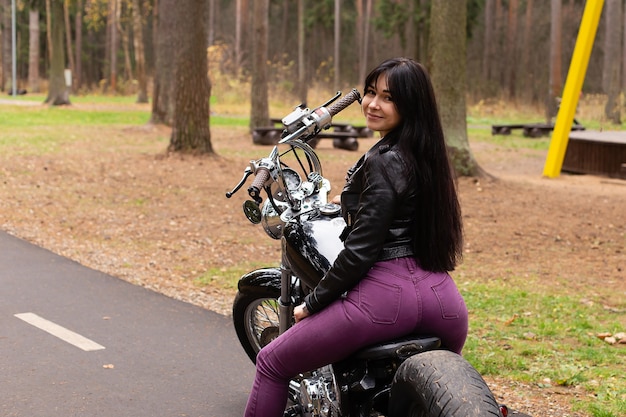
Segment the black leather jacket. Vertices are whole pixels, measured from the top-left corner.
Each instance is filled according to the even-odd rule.
[[[416,182],[413,175],[407,175],[407,165],[398,151],[381,140],[366,153],[347,173],[346,184],[341,195],[342,212],[347,225],[344,235],[344,248],[339,254],[332,267],[315,288],[305,299],[306,306],[310,313],[319,311],[356,285],[377,261],[385,260],[412,255],[413,222],[417,200]]]

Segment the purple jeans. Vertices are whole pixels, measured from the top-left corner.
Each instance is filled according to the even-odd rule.
[[[343,359],[356,351],[369,345],[413,333],[437,336],[441,338],[443,347],[460,354],[466,338],[468,327],[468,313],[463,299],[451,277],[446,273],[432,273],[420,269],[413,258],[400,258],[376,263],[359,283],[344,296],[321,311],[299,322],[260,351],[257,357],[256,374],[244,417],[281,417],[286,407],[289,380],[296,375]]]

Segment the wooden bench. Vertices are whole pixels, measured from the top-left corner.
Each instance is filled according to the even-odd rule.
[[[492,125],[492,135],[510,135],[513,129],[523,129],[523,135],[526,137],[536,138],[547,135],[554,129],[554,124],[540,123],[532,123],[528,124],[518,124],[496,125]],[[585,127],[575,121],[571,129],[573,131],[578,131],[585,130]]]
[[[358,149],[358,143],[357,138],[366,138],[373,137],[373,132],[365,126],[356,126],[346,123],[332,123],[330,130],[325,130],[320,133],[314,138],[307,142],[311,147],[315,148],[321,139],[333,139],[333,147],[341,149],[351,150],[353,151]],[[279,141],[284,128],[281,119],[272,118],[270,120],[273,126],[261,127],[255,128],[252,133],[253,143],[260,145],[274,145]]]

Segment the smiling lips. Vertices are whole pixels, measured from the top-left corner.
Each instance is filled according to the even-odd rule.
[[[374,121],[381,120],[382,118],[382,116],[375,115],[371,113],[368,112],[366,115],[367,119],[370,119]]]

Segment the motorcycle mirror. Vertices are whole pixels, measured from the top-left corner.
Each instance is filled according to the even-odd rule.
[[[251,223],[255,224],[259,224],[261,221],[261,211],[258,204],[254,201],[250,200],[246,200],[243,205],[243,210],[246,217]]]

